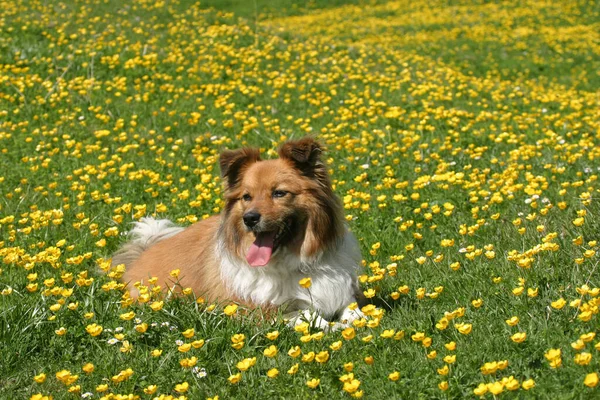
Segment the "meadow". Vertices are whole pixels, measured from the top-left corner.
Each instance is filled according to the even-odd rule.
[[[593,1],[472,1],[229,1],[4,0],[0,5],[0,399],[169,399],[350,398],[381,399],[514,398],[588,399],[600,397],[599,275],[600,117],[600,3]],[[374,304],[364,310],[368,316],[344,330],[329,333],[262,320],[260,312],[228,304],[211,304],[195,293],[165,300],[157,286],[137,303],[125,295],[121,268],[110,268],[110,256],[124,241],[131,223],[146,215],[169,218],[184,226],[221,211],[223,201],[217,161],[220,150],[248,145],[261,147],[265,158],[274,157],[279,143],[309,134],[323,142],[335,190],[343,201],[348,225],[359,239],[363,255],[361,287]]]

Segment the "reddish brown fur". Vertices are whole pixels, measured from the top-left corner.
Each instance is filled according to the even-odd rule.
[[[261,213],[262,222],[269,230],[278,228],[292,217],[296,221],[295,231],[290,233],[286,248],[279,251],[292,252],[306,260],[314,259],[343,235],[342,208],[338,198],[333,194],[325,165],[320,160],[320,146],[312,139],[306,138],[293,142],[288,142],[281,147],[279,159],[260,161],[258,150],[250,149],[222,152],[220,164],[225,187],[226,204],[222,214],[196,223],[177,235],[161,241],[144,251],[139,258],[128,265],[123,279],[128,282],[147,281],[149,277],[158,277],[159,283],[165,287],[172,281],[168,273],[174,269],[181,269],[180,282],[183,287],[191,287],[197,295],[205,297],[209,300],[237,300],[221,279],[217,247],[220,237],[229,252],[245,262],[245,255],[255,238],[254,233],[248,231],[244,225],[242,217],[249,209]],[[273,198],[273,190],[282,190],[288,193],[283,198]],[[241,199],[245,194],[251,195],[251,200]],[[137,295],[137,290],[131,290],[132,297]]]

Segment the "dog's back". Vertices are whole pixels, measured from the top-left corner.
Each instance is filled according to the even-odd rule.
[[[158,220],[151,217],[146,217],[135,223],[133,229],[127,234],[130,240],[121,247],[112,257],[112,266],[123,264],[127,268],[131,267],[135,261],[139,259],[143,252],[158,242],[173,236],[183,231],[184,228],[176,226],[173,222],[167,219],[162,219]]]

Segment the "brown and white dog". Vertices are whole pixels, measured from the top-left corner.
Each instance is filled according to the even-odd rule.
[[[251,307],[275,308],[285,306],[287,311],[297,311],[292,323],[308,320],[324,330],[330,326],[327,320],[338,319],[346,324],[363,315],[347,307],[362,297],[357,280],[357,273],[361,260],[359,245],[344,223],[342,204],[332,190],[326,166],[321,159],[321,146],[313,139],[308,137],[295,141],[288,141],[279,148],[279,159],[261,160],[258,149],[250,148],[223,152],[219,159],[224,188],[225,205],[221,214],[198,222],[187,228],[176,227],[169,220],[141,219],[130,232],[131,239],[113,257],[112,265],[125,264],[126,270],[123,279],[130,284],[132,298],[138,296],[134,282],[146,282],[154,276],[163,287],[169,286],[171,270],[180,269],[180,286],[188,287],[209,300],[232,300]],[[309,276],[313,282],[309,289],[299,286],[299,280]]]

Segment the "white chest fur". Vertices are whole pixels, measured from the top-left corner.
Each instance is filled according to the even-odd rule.
[[[356,284],[358,268],[361,258],[358,244],[352,233],[347,232],[341,242],[335,247],[325,252],[317,261],[310,263],[305,263],[296,256],[282,254],[264,267],[251,267],[246,263],[229,256],[222,243],[218,245],[217,254],[221,254],[221,277],[230,290],[239,298],[252,302],[258,305],[277,305],[290,304],[295,309],[306,309],[313,308],[326,318],[330,318],[343,310],[347,305],[355,300],[354,288]],[[299,280],[309,276],[313,282],[309,289],[304,288],[299,285]]]

